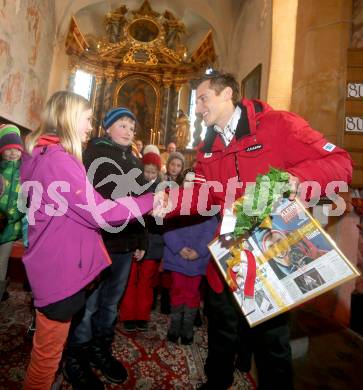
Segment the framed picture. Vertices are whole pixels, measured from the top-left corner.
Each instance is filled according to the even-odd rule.
[[[120,106],[125,107],[135,114],[137,121],[137,126],[138,138],[142,139],[143,142],[149,142],[150,133],[151,129],[158,129],[159,123],[158,124],[160,101],[160,93],[158,87],[152,81],[145,77],[138,75],[133,75],[122,80],[116,90],[114,101],[114,106]]]
[[[248,99],[259,99],[260,97],[260,86],[261,82],[262,64],[260,64],[255,68],[242,80],[241,85],[241,95],[242,97],[246,97]]]
[[[282,198],[274,205],[270,218],[270,227],[257,227],[244,236],[242,243],[222,235],[212,241],[209,245],[210,251],[218,267],[232,291],[237,303],[248,322],[252,327],[320,295],[360,275],[359,271],[355,267],[343,254],[329,235],[323,230],[321,226],[308,212],[299,200],[292,201]],[[250,265],[247,258],[244,254],[244,249],[252,252],[256,266],[256,276],[253,286],[254,290],[252,296],[245,294],[245,283],[248,279],[247,272]]]

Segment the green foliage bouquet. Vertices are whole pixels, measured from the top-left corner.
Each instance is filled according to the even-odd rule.
[[[243,235],[247,232],[258,226],[267,227],[269,219],[274,203],[282,196],[289,193],[289,173],[270,167],[269,172],[263,175],[261,174],[257,176],[255,185],[247,187],[244,196],[237,200],[234,204],[234,212],[237,218],[233,236],[237,238]]]

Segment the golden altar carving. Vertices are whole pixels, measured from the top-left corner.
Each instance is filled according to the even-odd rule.
[[[101,119],[105,111],[117,105],[124,105],[134,111],[138,119],[139,136],[145,143],[149,143],[151,130],[158,135],[157,140],[160,146],[177,137],[176,123],[178,94],[181,86],[205,71],[216,59],[211,31],[193,53],[189,53],[182,40],[186,30],[185,24],[168,10],[161,13],[154,11],[147,0],[145,0],[138,10],[131,11],[124,5],[105,14],[103,21],[105,33],[102,37],[82,33],[75,18],[72,19],[66,43],[66,48],[69,59],[70,74],[73,75],[78,68],[94,75],[95,79],[92,99],[98,135],[101,131]]]

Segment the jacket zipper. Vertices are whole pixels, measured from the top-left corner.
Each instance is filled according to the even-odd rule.
[[[10,181],[9,194],[6,209],[9,210],[9,207],[13,201],[13,199],[16,197],[14,196],[18,197],[18,195],[16,191],[16,184],[14,187],[14,179],[16,172],[15,173],[16,167],[15,169],[16,164],[12,164],[11,174]]]
[[[239,170],[238,159],[237,160],[237,155],[235,152],[234,156],[235,162],[235,167],[237,175],[238,181],[241,182]]]

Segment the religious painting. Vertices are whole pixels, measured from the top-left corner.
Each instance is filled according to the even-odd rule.
[[[135,77],[133,76],[122,81],[117,91],[116,101],[116,105],[125,107],[135,114],[137,121],[137,129],[138,135],[136,136],[144,141],[148,143],[151,129],[156,129],[157,125],[156,120],[158,101],[158,94],[156,89],[152,82],[139,76]]]
[[[248,99],[259,99],[260,97],[261,71],[262,73],[262,64],[260,64],[255,68],[242,80],[241,87],[241,93],[242,97],[244,97]]]

